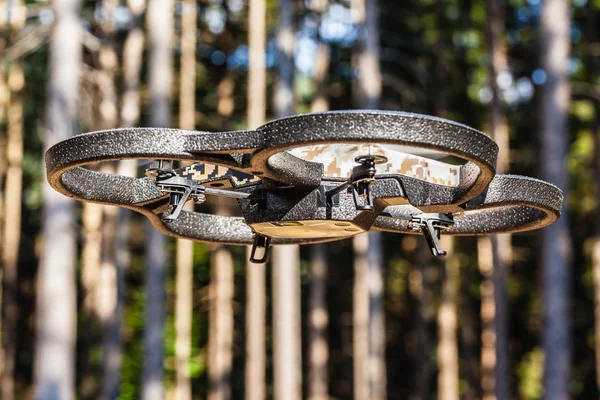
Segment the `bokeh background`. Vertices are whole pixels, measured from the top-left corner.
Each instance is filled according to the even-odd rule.
[[[536,399],[599,398],[600,375],[600,243],[600,1],[596,0],[206,0],[0,1],[0,241],[2,284],[0,381],[1,399],[192,399],[330,399]],[[112,207],[74,203],[51,190],[45,181],[44,149],[76,133],[127,126],[164,126],[212,131],[254,128],[274,118],[301,112],[364,108],[417,112],[447,118],[487,132],[500,145],[499,172],[535,176],[556,184],[567,193],[562,220],[543,231],[491,238],[464,237],[443,241],[451,254],[444,260],[432,260],[421,237],[375,233],[321,246],[287,247],[274,251],[267,266],[247,264],[245,248],[179,241],[157,234],[140,215]],[[122,162],[93,167],[100,170],[143,176],[144,165]],[[207,204],[218,213],[237,213],[226,201]]]

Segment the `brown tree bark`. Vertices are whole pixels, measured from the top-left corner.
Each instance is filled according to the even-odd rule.
[[[18,317],[17,291],[18,281],[18,275],[17,270],[21,230],[22,179],[23,175],[22,163],[23,159],[23,104],[21,93],[25,84],[23,69],[18,64],[12,66],[8,78],[8,87],[10,91],[10,99],[7,112],[7,167],[5,185],[4,215],[11,216],[4,221],[3,228],[2,240],[3,286],[2,292],[3,318],[3,327],[2,344],[3,348],[2,373],[2,398],[9,400],[14,399],[14,379],[16,336],[16,321]]]
[[[458,293],[460,268],[457,257],[450,257],[444,261],[444,272],[445,276],[442,282],[442,296],[439,308],[438,315],[439,336],[438,341],[438,364],[439,368],[438,383],[438,398],[442,400],[459,400],[459,372],[457,338],[457,297]],[[448,236],[443,236],[441,240],[443,248],[449,253],[453,254],[453,239]]]
[[[544,40],[542,44],[541,65],[547,76],[541,99],[541,129],[540,148],[542,179],[557,185],[567,197],[568,193],[568,176],[566,170],[566,156],[568,145],[568,127],[567,123],[571,91],[568,76],[568,65],[570,46],[569,38],[570,20],[569,3],[565,0],[545,0],[542,5],[541,22],[541,36]],[[561,218],[554,224],[542,230],[542,243],[541,256],[543,280],[543,313],[545,324],[543,332],[544,366],[544,381],[545,398],[549,400],[569,398],[570,368],[570,351],[571,343],[569,309],[571,245],[570,241],[567,208],[563,207]]]
[[[266,299],[266,271],[265,264],[254,264],[246,261],[246,351],[245,382],[245,400],[263,400],[266,396],[265,378],[266,366],[265,331]],[[249,56],[248,87],[248,129],[254,129],[264,124],[266,117],[266,0],[250,0],[249,5]],[[251,247],[247,249],[247,259],[249,259]]]
[[[484,398],[503,400],[509,398],[508,377],[508,340],[506,284],[507,271],[512,261],[511,235],[495,235],[490,238],[481,237],[479,245],[483,251],[480,256],[483,278],[481,294],[482,302],[481,316],[483,328],[482,335],[482,373],[481,382]],[[489,121],[489,133],[498,145],[499,151],[496,173],[507,173],[509,169],[510,148],[508,123],[502,107],[502,94],[498,84],[498,78],[501,73],[507,71],[507,52],[505,40],[504,11],[506,5],[504,0],[495,0],[486,2],[488,18],[487,30],[490,59],[489,73],[492,96]],[[489,240],[491,245],[491,251],[487,251]]]
[[[167,259],[166,249],[167,239],[147,222],[145,270],[146,313],[144,344],[146,358],[144,364],[144,370],[142,396],[146,400],[164,398],[163,370],[164,344],[164,330],[165,266]],[[172,54],[173,20],[173,2],[169,0],[150,0],[148,4],[147,17],[147,26],[150,50],[149,59],[149,77],[151,110],[150,125],[156,127],[170,126],[171,120]]]
[[[74,209],[72,200],[54,191],[48,184],[43,184],[43,193],[42,235],[43,241],[37,281],[37,329],[34,374],[37,399],[61,399],[70,400],[75,397],[74,390],[75,377],[74,366],[74,351],[76,331],[76,298],[75,275],[76,242],[74,224]],[[47,130],[44,140],[44,150],[52,145],[71,136],[75,133],[79,76],[81,55],[81,34],[80,21],[78,16],[80,4],[79,0],[53,0],[53,6],[55,22],[50,44],[50,68]]]

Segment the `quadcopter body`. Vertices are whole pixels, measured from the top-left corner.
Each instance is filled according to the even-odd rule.
[[[270,244],[311,243],[338,240],[372,230],[423,234],[434,256],[446,254],[439,244],[440,234],[468,235],[522,231],[538,228],[554,222],[560,215],[562,192],[553,185],[532,178],[494,174],[498,148],[491,138],[467,126],[438,118],[406,113],[377,111],[345,111],[307,114],[273,121],[255,130],[217,133],[154,128],[115,129],[76,136],[51,147],[46,156],[49,183],[59,192],[81,200],[128,207],[146,215],[157,229],[172,236],[234,244],[253,244],[252,262],[265,262]],[[153,160],[142,177],[128,177],[94,171],[83,167],[96,162],[130,158]],[[243,217],[224,216],[183,210],[187,201],[204,202],[207,196],[231,197],[237,200]]]

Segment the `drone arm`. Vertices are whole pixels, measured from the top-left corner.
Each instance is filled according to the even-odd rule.
[[[236,191],[216,189],[205,187],[203,190],[204,193],[223,197],[227,197],[241,199],[245,199],[253,196],[253,194],[252,193],[242,192],[236,192]]]

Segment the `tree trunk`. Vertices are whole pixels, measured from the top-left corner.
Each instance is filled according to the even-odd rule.
[[[458,289],[460,285],[459,274],[459,262],[454,250],[455,238],[446,235],[441,238],[442,247],[448,252],[448,256],[441,263],[444,270],[441,281],[442,293],[438,313],[438,344],[437,348],[438,370],[438,398],[442,400],[454,400],[459,398],[459,367],[457,337],[457,316]],[[434,94],[433,105],[436,117],[447,118],[448,109],[446,88],[444,84],[448,79],[447,54],[447,44],[439,39],[435,49],[433,74],[437,83]],[[444,6],[442,2],[438,2],[436,8],[437,26],[441,31],[444,27],[445,17]]]
[[[108,398],[118,398],[122,361],[122,327],[124,300],[125,272],[131,263],[129,244],[130,238],[132,211],[120,207],[117,211],[119,223],[116,228],[114,249],[116,280],[116,304],[112,317],[111,315],[112,325],[111,358],[112,370],[117,374],[116,379],[105,383],[104,387],[109,394]],[[121,126],[128,127],[134,126],[138,122],[140,113],[139,90],[139,81],[144,45],[144,35],[141,28],[141,17],[145,7],[144,0],[128,0],[128,5],[133,18],[132,27],[125,40],[123,52],[123,82],[124,88],[121,98],[121,111],[120,116]],[[137,170],[137,164],[135,160],[123,160],[118,162],[117,173],[126,176],[136,176]]]
[[[209,319],[209,340],[208,344],[209,362],[208,366],[209,384],[208,400],[226,400],[231,398],[231,379],[234,317],[233,312],[234,286],[233,280],[234,270],[232,255],[229,249],[224,245],[216,245],[212,253],[211,260],[211,305]],[[229,130],[229,121],[235,107],[234,93],[235,87],[235,82],[232,75],[228,70],[217,88],[218,101],[217,110],[221,120],[221,130]],[[229,210],[219,202],[215,209],[215,214],[220,215],[231,214]]]
[[[164,398],[163,372],[164,338],[164,325],[165,271],[167,239],[147,222],[147,233],[145,267],[146,315],[144,344],[146,357],[144,364],[143,398],[147,400]],[[173,20],[173,4],[171,0],[152,0],[148,3],[147,20],[147,26],[150,50],[149,61],[149,78],[151,111],[150,124],[154,127],[164,127],[170,125],[170,107],[172,79],[172,50]]]
[[[312,112],[318,112],[327,111],[329,108],[329,104],[327,92],[327,80],[330,62],[330,57],[329,53],[330,49],[328,43],[322,40],[319,35],[318,42],[318,47],[315,59],[315,69],[314,73],[315,87],[315,96],[310,107]],[[323,14],[326,12],[328,5],[328,0],[313,0],[311,4],[313,12],[317,14],[319,23],[319,28],[321,27]]]
[[[596,364],[596,384],[598,389],[600,389],[600,200],[600,179],[593,179],[593,185],[594,195],[596,199],[596,205],[594,219],[594,234],[592,250],[592,263],[594,287],[595,340]],[[600,101],[596,99],[594,103],[595,118],[592,123],[592,130],[594,149],[593,176],[598,177],[600,173]],[[593,4],[588,3],[586,11],[586,42],[590,45],[597,42],[600,38],[597,29],[598,12],[597,7]],[[594,82],[600,72],[600,64],[594,56],[590,52],[584,59],[586,74],[585,80],[588,82]]]
[[[299,246],[274,246],[272,254],[273,319],[274,385],[274,396],[276,400],[289,399],[293,400],[302,398],[301,318],[300,305]],[[290,0],[282,0],[279,4],[279,22],[277,36],[278,60],[279,64],[275,83],[274,104],[276,115],[279,118],[291,115],[294,111],[293,83],[294,79],[294,37],[295,33],[294,22],[294,2]]]
[[[117,208],[108,206],[102,206],[101,247],[100,262],[95,291],[95,313],[99,318],[102,325],[102,399],[113,399],[118,397],[120,380],[121,347],[120,338],[121,311],[119,302],[120,272],[117,267],[116,256],[116,238],[119,213]],[[118,59],[115,48],[114,37],[116,32],[115,21],[115,14],[118,4],[117,0],[102,0],[102,19],[100,23],[102,38],[102,42],[99,53],[99,66],[98,79],[100,103],[99,108],[99,129],[112,129],[118,127],[118,117],[117,94],[115,84],[115,75],[118,64]],[[117,163],[104,163],[101,167],[102,172],[113,174],[117,173]]]
[[[457,257],[451,257],[444,261],[444,272],[445,276],[443,280],[442,291],[442,296],[438,316],[439,333],[438,352],[438,364],[439,368],[438,383],[438,398],[442,400],[459,400],[459,373],[457,339],[457,312],[456,307],[459,284],[459,265]],[[448,236],[442,236],[442,246],[450,255],[454,251],[453,246],[453,239]]]
[[[329,318],[326,301],[327,289],[327,261],[326,246],[322,244],[311,245],[310,276],[311,276],[310,289],[310,294],[308,308],[308,318],[309,322],[308,333],[308,347],[309,355],[308,378],[308,396],[309,400],[325,400],[329,399],[328,388],[328,370],[329,348],[327,338],[327,333]]]
[[[309,353],[308,360],[308,399],[313,400],[325,400],[329,399],[328,382],[328,371],[329,349],[327,333],[329,318],[327,303],[327,258],[326,254],[327,248],[323,243],[310,246],[311,255],[310,266],[310,294],[307,313],[308,317],[308,349]],[[314,76],[316,91],[311,106],[311,112],[320,112],[327,111],[329,107],[327,92],[327,76],[330,62],[329,53],[329,45],[320,39],[319,41],[315,62]],[[323,13],[327,10],[328,0],[316,0],[311,3],[312,10],[318,15],[320,27]]]
[[[367,255],[369,244],[369,238],[367,234],[361,234],[353,237],[354,269],[353,310],[353,351],[354,383],[354,400],[370,400],[369,377],[367,365],[369,356],[369,336],[369,311],[368,270],[368,260]]]
[[[542,51],[541,65],[547,76],[547,80],[543,87],[543,94],[541,98],[541,132],[540,149],[542,173],[542,178],[558,186],[567,197],[568,191],[568,179],[565,162],[568,144],[568,129],[567,122],[570,98],[570,86],[568,76],[570,18],[569,3],[565,0],[547,0],[543,2],[541,18],[541,36],[544,40]],[[543,332],[544,364],[544,386],[546,399],[569,399],[570,367],[570,347],[571,343],[569,311],[570,264],[571,250],[567,209],[564,205],[561,218],[555,223],[542,231],[542,240],[541,259],[543,271],[543,312],[545,324]]]
[[[495,329],[496,305],[494,298],[494,282],[492,278],[494,273],[492,242],[490,237],[484,236],[477,239],[479,269],[482,276],[482,280],[480,289],[481,301],[481,311],[480,311],[482,327],[481,338],[481,386],[483,395],[483,399],[491,400],[496,398],[496,382],[495,373],[497,357],[496,352],[496,345],[497,335]]]
[[[43,184],[43,193],[42,235],[43,239],[37,282],[37,330],[34,375],[37,399],[58,399],[70,400],[75,397],[74,388],[75,379],[74,364],[74,353],[76,330],[76,298],[75,275],[76,242],[74,226],[74,209],[72,200],[54,191],[48,184]],[[71,137],[76,131],[77,100],[81,54],[81,29],[78,15],[80,3],[76,0],[53,0],[55,23],[50,45],[50,68],[47,130],[44,140],[45,150],[59,141]]]
[[[417,377],[416,386],[419,400],[428,400],[431,396],[432,390],[432,384],[431,379],[433,367],[432,363],[434,346],[430,327],[431,323],[434,318],[433,289],[435,283],[431,273],[432,269],[438,266],[431,266],[431,257],[430,253],[422,239],[412,238],[404,240],[414,241],[414,245],[407,246],[409,249],[414,246],[413,255],[410,259],[416,268],[411,272],[410,283],[411,291],[418,300],[418,312],[415,330],[417,337],[417,368],[416,373]]]
[[[484,328],[482,335],[482,386],[484,398],[504,400],[509,398],[508,383],[508,334],[506,286],[506,275],[512,259],[511,235],[495,235],[490,238],[482,237],[478,239],[484,252],[479,258],[486,266],[479,265],[484,270],[481,295],[482,299],[481,317]],[[510,150],[509,143],[509,128],[502,106],[502,94],[498,84],[498,78],[501,73],[507,71],[507,51],[505,42],[504,11],[506,5],[504,0],[495,0],[486,2],[488,18],[487,30],[489,51],[491,60],[489,69],[492,98],[489,123],[489,133],[498,145],[499,151],[496,173],[506,173],[509,169]],[[488,247],[487,241],[491,241],[491,251],[487,251]],[[487,261],[481,258],[487,256]]]
[[[300,311],[300,282],[299,247],[286,245],[278,247],[278,251],[274,251],[272,255],[273,317],[274,386],[274,399],[297,400],[302,398],[301,340]]]
[[[385,336],[385,321],[383,307],[383,274],[382,249],[382,234],[378,232],[371,232],[367,235],[356,236],[353,240],[361,242],[366,240],[366,243],[355,243],[355,248],[364,246],[367,250],[366,261],[367,271],[360,271],[359,258],[355,254],[355,280],[365,273],[367,278],[367,297],[361,291],[361,283],[356,282],[355,307],[364,307],[359,305],[360,299],[368,303],[367,320],[367,334],[355,331],[355,351],[360,352],[355,354],[355,364],[368,364],[367,381],[359,375],[360,371],[355,368],[355,395],[366,394],[368,398],[377,399],[386,399]],[[379,63],[379,8],[377,0],[352,0],[352,6],[358,16],[359,24],[365,28],[366,33],[357,45],[357,49],[353,58],[359,72],[359,78],[355,81],[353,93],[354,97],[354,102],[359,108],[374,109],[378,108],[381,95],[381,73]],[[365,351],[358,348],[367,346],[367,360],[362,360],[359,354]],[[355,326],[355,330],[362,329],[360,324]],[[354,322],[358,322],[362,317],[357,316]],[[360,339],[366,337],[366,341],[361,343]],[[359,387],[366,384],[368,388]]]
[[[266,293],[265,283],[266,277],[265,264],[254,264],[246,261],[246,355],[245,378],[245,400],[263,400],[266,396],[265,378],[266,364],[265,335]],[[254,129],[264,124],[266,117],[266,0],[250,0],[249,5],[249,31],[248,111],[248,129]],[[247,249],[247,259],[249,259],[251,247]]]
[[[211,293],[210,297],[212,305],[210,309],[209,330],[209,352],[208,359],[209,389],[208,400],[227,400],[231,398],[231,387],[230,380],[232,364],[232,353],[234,320],[233,319],[233,301],[234,291],[233,262],[231,252],[223,245],[217,245],[211,256],[211,282],[210,287]]]
[[[16,321],[19,316],[17,300],[18,275],[17,270],[19,251],[21,227],[22,180],[23,172],[22,164],[23,158],[23,104],[21,93],[25,83],[23,69],[17,64],[10,69],[8,80],[8,87],[11,93],[7,114],[7,167],[5,187],[4,215],[11,216],[4,221],[3,230],[3,246],[2,250],[3,276],[2,304],[4,308],[3,319],[3,338],[2,399],[10,400],[14,398],[14,378],[16,335]]]
[[[176,289],[175,322],[176,331],[175,346],[176,368],[176,378],[175,395],[177,399],[186,400],[191,400],[192,392],[188,369],[191,352],[191,339],[193,298],[193,241],[185,239],[177,239]],[[195,129],[196,51],[197,17],[197,7],[195,1],[187,1],[182,3],[181,18],[181,46],[182,50],[180,60],[181,69],[180,76],[180,105],[179,124],[181,129],[191,130]],[[185,207],[189,210],[193,210],[193,202],[189,202]]]

